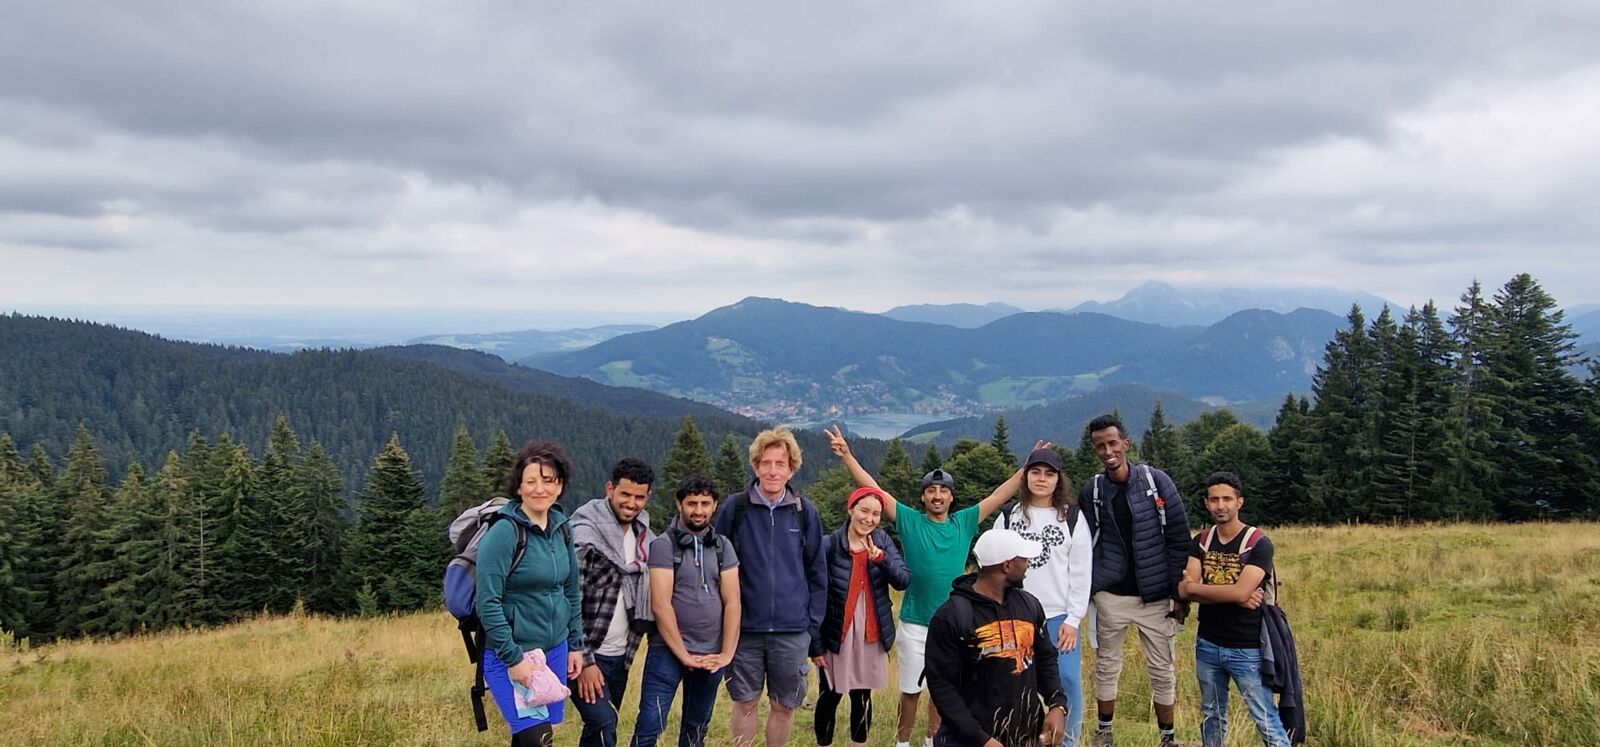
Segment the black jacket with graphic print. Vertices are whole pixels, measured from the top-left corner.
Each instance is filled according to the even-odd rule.
[[[974,591],[975,572],[955,579],[950,597],[937,611],[930,622],[926,652],[925,671],[929,692],[942,718],[942,742],[978,746],[993,738],[1008,746],[1036,744],[1047,708],[1067,705],[1059,681],[1056,647],[1047,634],[1042,606],[1035,597],[1020,588],[1009,588],[1001,604]]]

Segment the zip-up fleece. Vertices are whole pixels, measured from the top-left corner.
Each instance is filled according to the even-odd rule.
[[[1151,467],[1149,473],[1153,486],[1146,483],[1143,466],[1130,462],[1126,497],[1132,518],[1133,559],[1127,557],[1111,502],[1116,489],[1103,473],[1095,475],[1080,488],[1079,503],[1095,537],[1091,594],[1108,589],[1120,582],[1131,564],[1141,599],[1146,602],[1178,598],[1177,587],[1187,563],[1192,540],[1184,502],[1175,484],[1164,471]],[[1148,491],[1152,486],[1164,500],[1166,521],[1164,529],[1160,520],[1160,511]],[[1094,487],[1099,481],[1100,501],[1094,500]]]
[[[974,591],[976,572],[955,579],[950,597],[931,618],[927,643],[925,671],[930,696],[942,717],[941,735],[948,731],[945,743],[978,746],[993,738],[1006,745],[1035,744],[1042,727],[1046,708],[1067,706],[1059,678],[1056,647],[1048,634],[1042,607],[1036,598],[1019,587],[1007,588],[1002,604]]]
[[[827,572],[820,521],[815,505],[788,487],[778,505],[770,508],[753,481],[748,488],[725,499],[715,515],[714,526],[719,535],[734,541],[739,557],[739,575],[742,604],[741,630],[756,633],[780,633],[809,632],[812,655],[821,655],[819,630],[827,604]],[[735,502],[745,502],[745,512],[737,539],[731,534]],[[801,511],[809,513],[810,517],[802,522]],[[802,554],[801,531],[806,535]]]
[[[557,506],[549,510],[546,530],[534,526],[522,512],[520,501],[511,501],[498,512],[508,518],[494,522],[481,539],[476,570],[476,610],[486,634],[486,650],[492,650],[507,669],[523,661],[525,650],[537,648],[549,651],[565,641],[571,652],[583,652],[581,597],[575,552],[566,532],[557,529],[568,520]],[[524,556],[513,572],[510,568],[517,541],[514,521],[528,530]]]

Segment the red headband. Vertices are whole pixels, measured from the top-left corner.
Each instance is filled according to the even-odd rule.
[[[847,499],[846,510],[853,510],[854,505],[863,498],[869,496],[875,496],[879,498],[881,506],[887,502],[887,497],[880,489],[870,487],[861,487],[852,492]]]

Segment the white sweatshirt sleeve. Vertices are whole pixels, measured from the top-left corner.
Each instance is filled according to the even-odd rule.
[[[1092,577],[1093,540],[1085,519],[1080,515],[1072,532],[1068,567],[1069,571],[1067,582],[1067,615],[1064,622],[1078,629],[1088,607]]]

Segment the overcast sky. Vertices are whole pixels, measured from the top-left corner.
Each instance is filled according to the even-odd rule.
[[[877,311],[897,304],[1002,301],[1037,309],[1112,298],[1148,280],[1215,286],[1339,285],[1406,303],[1454,299],[1475,276],[1496,287],[1516,272],[1532,272],[1564,305],[1600,300],[1600,3],[1413,2],[1265,3],[707,3],[501,2],[48,3],[0,1],[0,306],[29,310],[82,306],[339,306],[700,312],[753,294]]]

